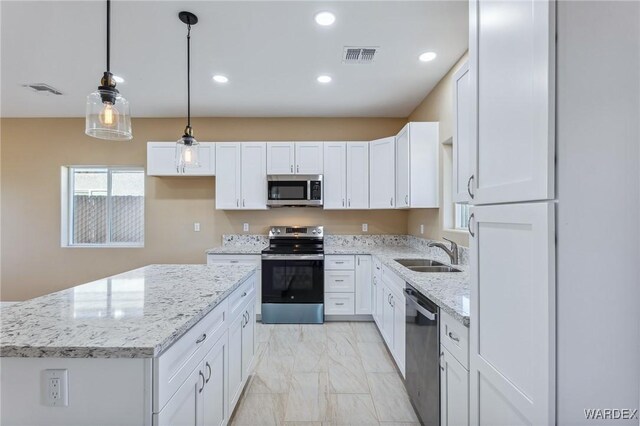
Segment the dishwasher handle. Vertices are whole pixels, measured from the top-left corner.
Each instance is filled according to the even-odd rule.
[[[405,288],[404,291],[405,292],[407,301],[411,302],[416,310],[427,318],[432,321],[436,320],[437,313],[430,311],[419,303],[418,299],[414,296],[414,292],[410,289]]]

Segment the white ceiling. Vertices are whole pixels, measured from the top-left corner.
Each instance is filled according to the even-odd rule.
[[[126,79],[118,88],[131,104],[132,115],[140,117],[170,117],[186,115],[186,27],[177,17],[178,11],[187,10],[199,15],[199,23],[192,28],[192,116],[293,116],[406,117],[467,49],[468,29],[468,6],[466,1],[195,1],[119,1],[112,2],[112,72]],[[75,117],[84,115],[85,96],[96,89],[105,66],[105,1],[13,1],[1,0],[1,117]],[[370,65],[341,64],[343,46],[380,46],[375,63]],[[63,92],[63,96],[38,94],[21,86],[27,83],[47,83]],[[322,10],[333,11],[338,19],[332,27],[319,27],[314,20],[314,14]],[[433,62],[423,63],[416,59],[423,51],[434,51],[439,55]],[[230,80],[226,85],[215,84],[211,79],[216,72],[228,76]],[[334,82],[324,85],[315,82],[319,74],[331,74]]]

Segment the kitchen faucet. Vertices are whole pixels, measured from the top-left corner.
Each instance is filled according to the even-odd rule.
[[[455,242],[443,237],[443,239],[451,243],[451,248],[447,248],[443,243],[437,242],[432,242],[428,243],[428,247],[436,247],[440,248],[445,251],[445,252],[450,258],[451,264],[456,265],[459,263],[459,259],[458,246]]]

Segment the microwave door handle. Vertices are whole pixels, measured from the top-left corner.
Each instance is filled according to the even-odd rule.
[[[311,200],[311,181],[309,180],[307,180],[307,200]]]

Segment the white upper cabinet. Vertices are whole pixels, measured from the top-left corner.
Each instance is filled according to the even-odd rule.
[[[371,141],[370,146],[370,209],[392,209],[396,207],[395,186],[396,177],[395,170],[395,137],[389,137]]]
[[[347,170],[346,155],[346,142],[324,142],[324,157],[326,160],[326,165],[324,169],[323,184],[324,185],[323,192],[323,205],[324,209],[342,209],[346,208]]]
[[[369,142],[350,142],[346,144],[346,177],[347,189],[347,208],[356,209],[369,209]]]
[[[296,161],[295,174],[307,174],[314,175],[323,174],[324,167],[323,158],[323,142],[295,142],[295,163]]]
[[[218,172],[215,181],[215,189],[216,187],[215,199],[216,209],[239,209],[241,196],[241,143],[216,143],[216,168]]]
[[[267,142],[267,174],[295,174],[295,142]]]
[[[397,200],[395,205],[399,208],[439,208],[439,155],[438,122],[411,122],[406,125],[396,137],[396,191]]]
[[[215,176],[215,143],[211,142],[199,142],[200,161],[201,165],[199,168],[191,168],[179,169],[176,165],[176,142],[147,142],[147,175],[152,176]]]
[[[556,355],[555,312],[555,227],[553,202],[543,202],[472,207],[470,246],[471,245],[470,279],[471,285],[470,326],[470,402],[471,424],[487,426],[520,424],[541,425],[555,424],[555,359]]]
[[[512,1],[471,0],[470,5],[470,39],[469,46],[471,91],[476,98],[473,100],[472,129],[474,151],[472,192],[474,192],[473,204],[485,204],[552,199],[554,195],[555,95],[555,2],[534,0]]]
[[[471,119],[472,107],[471,103],[473,99],[471,91],[469,67],[468,62],[465,62],[453,76],[453,177],[452,181],[453,201],[457,203],[469,203],[471,194],[470,190],[472,170],[471,157]]]
[[[216,167],[219,172],[216,178],[216,209],[224,209],[231,210],[238,209],[257,210],[266,209],[267,188],[266,169],[266,142],[243,142],[241,143],[216,143]]]

